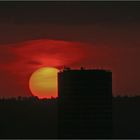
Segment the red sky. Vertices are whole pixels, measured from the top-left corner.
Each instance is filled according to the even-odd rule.
[[[1,90],[0,96],[4,97],[11,96],[30,96],[31,94],[28,88],[28,81],[30,76],[33,72],[39,68],[46,66],[50,66],[62,69],[64,65],[73,68],[80,68],[81,65],[87,68],[93,68],[98,69],[102,68],[111,70],[113,73],[113,95],[125,95],[129,94],[130,95],[139,94],[140,92],[139,88],[140,78],[137,73],[140,71],[140,67],[138,66],[138,62],[139,58],[140,48],[126,47],[128,48],[121,48],[101,46],[97,46],[97,44],[74,42],[58,40],[41,39],[39,40],[33,40],[12,44],[0,45],[1,50],[0,59],[0,71],[1,75],[0,82],[0,92]]]
[[[139,75],[140,67],[139,63],[140,57],[140,43],[139,39],[140,33],[140,12],[139,3],[125,2],[76,2],[77,3],[71,2],[68,3],[64,2],[51,2],[29,2],[31,3],[23,2],[1,2],[0,5],[0,75],[0,97],[19,96],[27,96],[31,94],[28,88],[28,81],[30,76],[35,70],[44,66],[53,66],[61,69],[65,65],[74,68],[79,68],[83,66],[87,68],[102,68],[111,70],[113,74],[113,95],[140,95],[140,90],[139,86],[140,80],[140,73]]]

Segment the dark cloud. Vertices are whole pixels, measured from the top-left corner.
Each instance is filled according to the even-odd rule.
[[[46,24],[34,25],[22,25],[6,24],[0,25],[0,31],[1,29],[0,36],[0,44],[7,44],[21,42],[31,40],[45,39],[58,40],[85,42],[88,42],[93,44],[102,44],[106,46],[116,47],[139,46],[140,46],[139,39],[140,31],[139,27],[139,23],[118,24],[111,25],[107,25],[102,23],[102,24],[83,26],[84,25],[72,26],[62,26]],[[15,46],[18,47],[18,45]],[[14,31],[14,36],[13,34]]]
[[[78,41],[82,42],[101,43],[105,45],[114,46],[133,46],[135,45],[139,46],[138,37],[140,33],[139,29],[140,19],[140,2],[0,2],[0,44],[7,44],[21,42],[29,40],[36,40],[45,38],[55,40]]]
[[[140,3],[138,2],[132,3],[134,2],[96,2],[92,1],[94,2],[1,2],[0,6],[0,10],[1,22],[9,22],[17,24],[36,24],[45,23],[56,24],[56,25],[60,24],[65,25],[65,24],[69,25],[82,24],[90,24],[106,22],[116,23],[123,22],[127,23],[130,19],[136,21],[140,21],[140,8],[139,10]]]

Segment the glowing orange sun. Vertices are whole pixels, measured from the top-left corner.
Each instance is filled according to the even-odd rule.
[[[51,67],[44,67],[39,69],[34,72],[33,73],[30,78],[29,81],[29,87],[33,95],[38,96],[40,98],[46,98],[57,97],[58,88],[57,85],[57,74],[59,70],[55,68]]]

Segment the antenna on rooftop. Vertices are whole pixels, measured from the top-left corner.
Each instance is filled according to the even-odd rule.
[[[83,67],[80,68],[81,70],[85,70],[85,68]]]
[[[65,66],[64,67],[64,71],[70,70],[70,68]]]

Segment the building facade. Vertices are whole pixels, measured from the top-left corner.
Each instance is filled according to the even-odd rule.
[[[58,73],[58,137],[61,138],[111,138],[112,134],[112,74],[110,71],[100,70],[83,70],[85,69],[77,70],[66,69]]]

